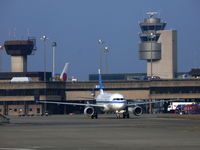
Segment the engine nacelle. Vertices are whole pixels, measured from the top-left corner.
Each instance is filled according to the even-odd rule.
[[[138,116],[142,115],[143,111],[141,107],[140,106],[137,106],[133,107],[129,107],[128,110],[130,112],[137,116]]]
[[[84,110],[84,114],[91,117],[93,115],[94,115],[95,110],[94,109],[93,107],[86,107]]]

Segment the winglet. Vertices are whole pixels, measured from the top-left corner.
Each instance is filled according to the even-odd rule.
[[[101,75],[101,71],[102,70],[98,69],[99,77],[99,86],[100,94],[103,94],[103,87]]]

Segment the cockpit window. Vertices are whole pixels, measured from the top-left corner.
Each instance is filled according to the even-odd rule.
[[[113,100],[119,101],[124,100],[124,98],[114,98]]]

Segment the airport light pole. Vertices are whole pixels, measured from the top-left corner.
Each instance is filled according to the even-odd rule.
[[[101,45],[100,50],[100,68],[99,68],[101,71],[102,73],[102,56],[103,58],[102,53],[102,47],[104,43],[104,41],[100,39],[99,38],[98,43]]]
[[[46,83],[46,41],[48,40],[47,36],[44,35],[39,39],[43,40],[44,55],[44,83]],[[47,105],[48,104],[44,103],[44,115],[47,115]],[[44,100],[46,101],[46,88],[44,85],[44,97],[45,99]]]
[[[55,74],[55,51],[57,44],[56,42],[52,42],[53,52],[53,60],[52,73],[52,79],[54,82],[55,78],[54,80]]]
[[[153,60],[152,55],[152,46],[153,40],[155,37],[156,36],[155,33],[151,32],[150,34],[151,44],[151,63],[150,61],[151,65],[151,73],[150,71],[151,80],[153,77],[153,71],[152,58]],[[152,105],[150,102],[149,107],[149,113],[152,113]],[[150,101],[152,102],[152,98]]]
[[[105,46],[104,49],[105,56],[106,58],[105,57],[106,69],[106,74],[108,74],[108,55],[110,48],[107,46]]]
[[[2,53],[4,46],[0,46],[0,72],[2,72]]]
[[[46,82],[46,41],[48,40],[47,36],[44,35],[39,39],[43,40],[43,44],[44,54],[44,82]]]
[[[154,39],[156,35],[152,32],[150,33],[151,45],[151,56],[150,54],[151,59],[150,60],[151,68],[150,75],[152,80],[153,74],[153,69],[152,62],[153,64],[152,59],[153,59],[152,56],[152,47],[153,39]]]

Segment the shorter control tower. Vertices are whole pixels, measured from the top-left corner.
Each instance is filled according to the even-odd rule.
[[[11,55],[11,72],[27,72],[27,55],[31,55],[34,49],[35,43],[35,41],[33,40],[15,40],[11,41],[5,41],[4,45],[7,53],[9,55]]]

